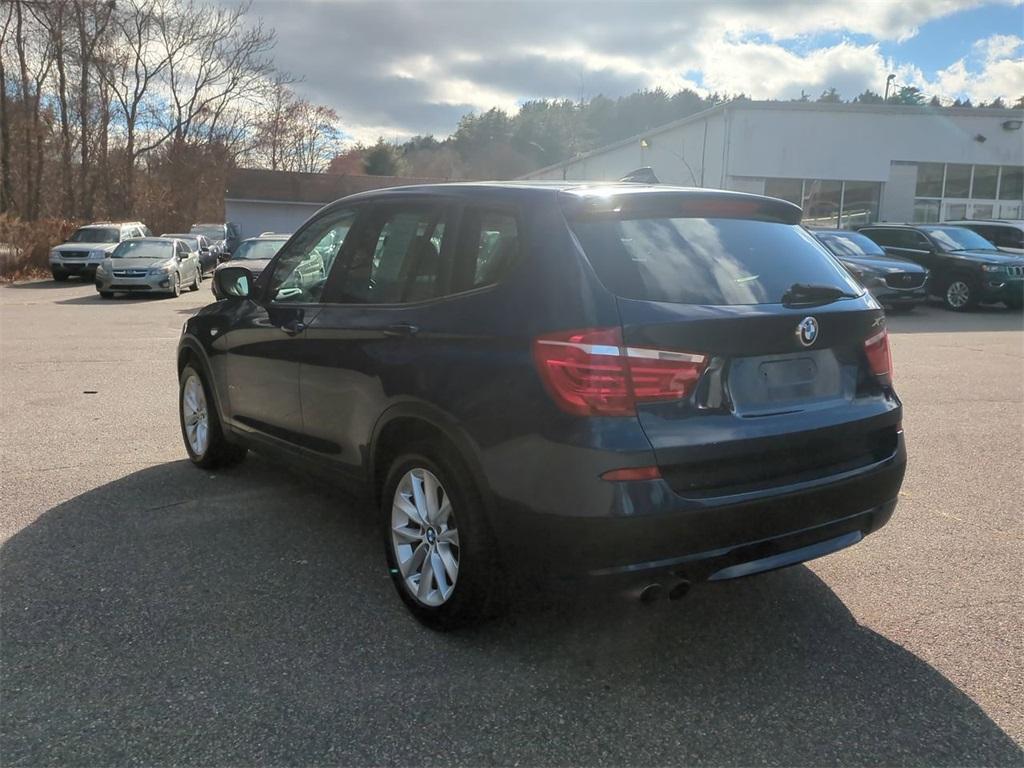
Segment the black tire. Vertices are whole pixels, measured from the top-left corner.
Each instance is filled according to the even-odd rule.
[[[211,388],[202,372],[188,363],[183,369],[179,377],[179,420],[183,441],[190,460],[195,465],[205,470],[234,465],[244,459],[247,453],[247,448],[228,442],[223,433],[214,401],[211,395]],[[200,454],[195,451],[189,441],[186,429],[183,404],[185,392],[185,385],[191,376],[197,377],[202,386],[207,408],[208,440],[206,449]]]
[[[1014,310],[1019,311],[1024,308],[1024,296],[1020,296],[1008,299],[1004,302],[1008,308]]]
[[[54,281],[63,282],[67,281],[69,277],[69,273],[64,271],[54,270],[50,270]]]
[[[974,277],[969,275],[953,275],[944,282],[941,296],[945,309],[953,311],[968,311],[974,309],[978,304],[979,300],[980,288]]]
[[[168,294],[169,298],[178,298],[181,294],[181,278],[180,273],[175,272],[170,290]]]
[[[195,292],[200,289],[201,277],[201,269],[197,269],[193,281],[192,285],[190,287],[190,291]]]
[[[392,462],[382,489],[380,514],[388,569],[397,592],[411,613],[424,625],[437,630],[449,630],[478,623],[499,613],[505,601],[499,587],[502,567],[497,546],[486,517],[480,492],[464,463],[443,447],[430,443],[420,443],[411,446]],[[451,596],[439,606],[426,605],[411,594],[400,571],[392,538],[392,509],[397,488],[406,473],[417,468],[425,469],[435,475],[449,498],[458,534],[458,572]]]
[[[99,291],[99,294],[102,299],[112,299],[115,294],[111,291]]]

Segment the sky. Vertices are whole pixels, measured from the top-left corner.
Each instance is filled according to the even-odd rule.
[[[1024,94],[1024,5],[1018,0],[716,0],[712,2],[625,0],[536,0],[512,2],[427,0],[401,2],[392,0],[253,0],[251,14],[277,30],[277,66],[302,79],[296,88],[305,98],[336,108],[345,134],[351,141],[400,140],[416,134],[450,135],[463,113],[497,107],[512,111],[529,99],[625,95],[640,88],[692,89],[702,93],[743,94],[756,99],[799,97],[802,90],[814,97],[832,86],[847,100],[867,88],[883,92],[887,73],[895,73],[897,84],[914,85],[945,100],[968,96],[975,104],[1000,96],[1010,103]]]

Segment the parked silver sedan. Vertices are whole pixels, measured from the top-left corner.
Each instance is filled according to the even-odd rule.
[[[116,292],[132,292],[163,293],[177,297],[185,287],[194,291],[199,289],[201,278],[201,268],[197,252],[192,251],[184,241],[170,238],[140,238],[123,241],[97,269],[95,276],[95,286],[102,298],[111,298]]]

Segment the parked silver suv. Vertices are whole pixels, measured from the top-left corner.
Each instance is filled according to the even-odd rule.
[[[194,291],[199,289],[201,280],[201,269],[197,251],[191,251],[185,241],[169,238],[143,238],[124,241],[97,267],[94,285],[102,298],[111,298],[117,292],[137,292],[164,293],[177,297],[185,286]]]
[[[75,230],[66,242],[53,248],[50,252],[49,261],[52,276],[55,281],[66,281],[70,275],[78,275],[85,279],[92,279],[99,264],[124,240],[151,236],[152,232],[141,222],[100,222],[87,225]]]

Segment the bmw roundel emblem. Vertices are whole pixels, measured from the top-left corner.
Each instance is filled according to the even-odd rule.
[[[801,344],[805,347],[809,347],[813,345],[817,338],[819,330],[817,320],[813,317],[809,316],[800,321],[796,329],[796,334]]]

